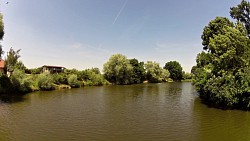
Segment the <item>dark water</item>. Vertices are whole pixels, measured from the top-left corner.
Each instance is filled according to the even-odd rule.
[[[0,141],[61,141],[65,140],[102,141],[163,141],[169,140],[198,141],[216,141],[225,140],[229,141],[244,140],[250,140],[250,116],[249,112],[233,110],[220,110],[208,107],[200,102],[191,84],[187,82],[181,83],[143,84],[138,85],[120,86],[87,87],[78,89],[53,91],[49,92],[38,92],[29,94],[22,98],[8,99],[3,99],[0,103]]]

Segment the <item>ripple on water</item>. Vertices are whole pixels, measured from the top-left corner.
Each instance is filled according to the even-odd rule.
[[[99,140],[104,141],[119,140],[123,141],[132,140],[140,141],[163,140],[161,141],[170,140],[249,140],[250,132],[249,112],[239,111],[225,111],[207,107],[200,102],[191,84],[192,83],[176,83],[148,84],[120,86],[85,87],[85,88],[47,92],[38,92],[26,95],[22,101],[9,103],[0,103],[0,140],[18,140],[22,141],[31,140]]]

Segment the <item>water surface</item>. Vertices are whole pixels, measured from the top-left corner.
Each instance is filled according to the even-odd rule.
[[[191,83],[187,82],[177,82],[175,83],[147,84],[120,86],[89,87],[67,90],[61,90],[46,92],[37,92],[26,95],[22,98],[8,99],[3,99],[0,102],[0,140],[3,141],[41,141],[83,140],[114,141],[152,141],[181,140],[185,141],[190,140],[214,141],[215,140],[250,140],[250,117],[249,112],[233,110],[221,110],[208,107],[201,103]]]

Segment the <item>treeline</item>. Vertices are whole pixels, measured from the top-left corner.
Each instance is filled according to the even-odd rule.
[[[0,75],[0,94],[5,94],[9,93],[14,94],[21,94],[39,90],[51,90],[65,88],[77,88],[83,86],[89,86],[106,85],[110,83],[103,77],[98,68],[91,68],[93,69],[88,69],[81,71],[74,69],[71,70],[67,69],[62,73],[53,74],[47,73],[31,74],[27,74],[26,75],[25,70],[16,69],[14,70],[12,75],[8,77],[6,76],[8,75]]]
[[[60,73],[43,73],[41,68],[31,69],[27,69],[23,63],[19,60],[20,56],[19,54],[20,50],[15,51],[12,47],[9,51],[5,60],[5,73],[0,73],[0,94],[7,94],[5,93],[17,94],[15,93],[21,94],[39,90],[52,90],[58,88],[75,88],[83,86],[90,86],[105,85],[110,84],[104,77],[101,73],[98,68],[87,69],[81,71],[74,69],[67,69]]]
[[[230,14],[232,18],[237,20],[236,24],[232,22],[227,18],[223,17],[217,17],[213,20],[204,28],[203,33],[201,37],[203,42],[202,43],[204,51],[198,54],[196,59],[197,65],[193,67],[191,72],[194,74],[194,84],[198,92],[201,99],[208,104],[221,108],[234,108],[241,109],[250,110],[250,38],[250,18],[249,14],[250,8],[250,3],[244,0],[237,6],[231,8]]]
[[[119,54],[112,55],[108,61],[104,64],[103,75],[98,68],[86,69],[81,71],[74,69],[66,69],[61,73],[43,73],[41,68],[31,69],[27,69],[22,62],[18,60],[20,56],[19,53],[20,49],[16,51],[11,48],[5,60],[6,64],[7,64],[5,69],[7,72],[11,70],[12,72],[8,77],[5,73],[0,75],[0,94],[12,93],[13,94],[21,94],[39,90],[51,90],[65,88],[76,88],[84,86],[94,86],[107,85],[111,84],[118,85],[137,84],[145,82],[154,83],[165,82],[180,81],[184,79],[191,79],[191,74],[183,72],[181,65],[176,61],[171,61],[165,64],[163,68],[156,62],[149,61],[146,63],[140,62],[136,59],[127,59],[127,57],[123,55]]]
[[[179,81],[180,81],[184,79],[191,79],[192,77],[190,73],[186,73],[183,71],[181,66],[179,62],[175,61],[173,61],[167,62],[163,68],[156,62],[148,61],[146,63],[142,62],[140,62],[136,59],[127,59],[127,57],[121,54],[116,54],[111,56],[109,60],[104,64],[103,68],[104,76],[110,83],[115,84],[136,84],[141,83],[145,81],[152,83]]]

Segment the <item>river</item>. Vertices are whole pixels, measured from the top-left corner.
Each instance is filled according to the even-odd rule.
[[[3,99],[0,102],[0,141],[62,141],[66,140],[95,141],[163,141],[169,140],[192,141],[206,141],[225,140],[229,141],[244,140],[250,140],[250,116],[249,112],[236,110],[222,110],[209,107],[201,103],[191,83],[189,82],[176,82],[174,83],[145,84],[118,86],[111,86],[89,87],[67,90],[60,90],[44,92],[36,92],[28,94],[21,98]]]

